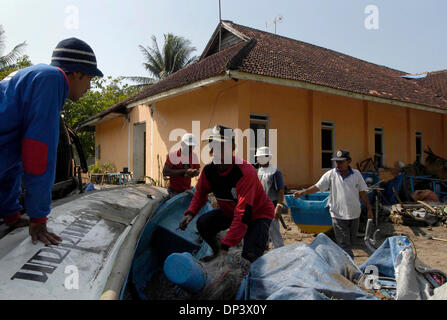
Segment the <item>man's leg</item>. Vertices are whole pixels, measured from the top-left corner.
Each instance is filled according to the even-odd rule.
[[[231,224],[232,220],[224,215],[220,209],[214,210],[204,214],[198,219],[197,224],[197,228],[199,233],[203,240],[204,240],[209,244],[213,251],[213,253],[216,253],[219,245],[217,242],[216,235],[220,232],[229,228]]]
[[[360,218],[358,218],[356,219],[350,220],[350,231],[351,241],[351,245],[355,244],[357,237],[358,230],[359,228],[359,224]]]
[[[278,248],[284,246],[284,244],[283,239],[281,234],[280,229],[279,221],[275,219],[274,218],[271,222],[271,224],[269,230],[269,237],[272,242],[274,246],[274,248]]]
[[[258,258],[263,255],[264,252],[268,243],[269,235],[269,231],[270,225],[272,220],[263,218],[252,221],[249,225],[244,239],[242,257],[246,259],[251,262],[253,262]]]
[[[174,197],[179,194],[180,193],[178,193],[172,189],[170,188],[168,188],[167,191],[168,191],[168,195],[169,199]]]
[[[20,211],[22,207],[19,203],[19,199],[21,192],[21,183],[22,171],[19,166],[17,166],[0,176],[0,217],[3,218],[6,224],[11,225],[20,220]]]
[[[345,220],[332,218],[333,225],[334,231],[337,244],[351,256],[351,258],[355,258],[354,257],[351,246],[351,230],[350,226],[351,226],[350,220]]]

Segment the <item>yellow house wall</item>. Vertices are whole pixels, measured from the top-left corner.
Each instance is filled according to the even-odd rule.
[[[250,114],[257,114],[269,116],[269,129],[273,130],[277,130],[277,148],[276,152],[277,156],[277,163],[283,174],[286,184],[298,181],[308,182],[310,178],[308,170],[309,166],[310,135],[309,110],[309,98],[307,90],[288,88],[288,87],[272,85],[259,82],[250,82],[239,90],[239,108],[240,112],[239,119],[240,128],[244,130],[250,127]],[[248,143],[246,140],[244,154],[245,156]],[[275,147],[270,145],[271,149]]]
[[[128,161],[128,123],[124,115],[122,116],[105,122],[100,124],[96,125],[95,138],[95,148],[100,144],[100,159],[96,159],[97,162],[102,165],[106,162],[110,162],[118,169],[122,170],[122,168],[127,167]]]
[[[101,144],[101,161],[116,162],[119,168],[128,165],[132,171],[133,135],[133,123],[146,121],[146,174],[157,180],[161,179],[161,172],[168,152],[180,141],[181,133],[170,142],[169,135],[174,129],[183,129],[187,132],[193,132],[197,138],[201,138],[204,130],[218,124],[245,130],[250,127],[250,114],[268,115],[270,129],[277,129],[277,164],[283,173],[285,181],[288,186],[310,185],[316,182],[325,171],[321,167],[321,121],[329,121],[335,123],[335,149],[344,148],[350,150],[354,168],[359,161],[374,156],[374,127],[384,127],[385,166],[393,167],[396,161],[402,161],[407,164],[414,161],[416,150],[416,131],[422,132],[424,149],[429,145],[436,154],[446,157],[447,143],[447,115],[373,102],[366,101],[314,91],[250,81],[227,80],[154,103],[150,106],[144,105],[133,108],[129,114],[130,128],[123,126],[123,120],[116,119],[97,126],[96,140]],[[195,151],[201,153],[202,167],[206,156],[203,142]],[[246,158],[248,141],[244,138],[241,155]],[[193,131],[193,121],[200,122],[200,131]],[[151,107],[154,112],[151,117]]]
[[[150,149],[147,155],[148,159],[152,158],[152,164],[148,163],[150,173],[153,179],[160,181],[162,171],[168,152],[177,147],[183,133],[194,133],[200,145],[193,151],[200,154],[202,168],[208,154],[205,148],[206,143],[201,143],[201,137],[205,129],[211,128],[217,124],[228,126],[234,128],[238,127],[238,111],[237,106],[238,86],[244,83],[228,80],[209,87],[202,87],[198,89],[178,96],[154,103],[152,107],[154,111],[153,116],[153,140],[152,157]],[[171,132],[176,129],[180,129],[179,134],[170,141],[169,136]],[[200,122],[200,127],[197,131],[193,131],[193,121]],[[197,179],[193,179],[193,184],[195,183]]]
[[[423,133],[423,140],[422,140],[424,151],[429,146],[435,154],[446,157],[446,152],[445,143],[447,136],[443,127],[445,123],[445,115],[438,114],[417,110],[411,110],[411,135],[412,154],[411,161],[415,161],[416,147],[416,131]]]

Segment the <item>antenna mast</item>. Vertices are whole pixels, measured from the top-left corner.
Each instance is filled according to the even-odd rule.
[[[281,15],[278,16],[273,20],[269,22],[266,22],[266,31],[268,27],[273,24],[275,25],[275,35],[277,32],[277,23],[281,22],[283,20],[283,16]]]
[[[221,11],[221,0],[219,0],[219,52],[221,49],[221,41],[222,31],[222,27],[221,22],[222,24]]]

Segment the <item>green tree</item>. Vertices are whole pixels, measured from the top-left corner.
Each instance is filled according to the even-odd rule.
[[[6,43],[5,45],[6,39],[5,32],[2,26],[0,24],[0,72],[2,72],[6,69],[14,66],[15,64],[17,59],[23,55],[23,51],[26,45],[26,42],[21,43],[15,46],[12,50],[12,51],[4,55],[4,51],[6,47]]]
[[[23,56],[17,59],[16,63],[6,68],[5,68],[1,71],[0,72],[0,81],[2,80],[13,72],[24,68],[27,67],[32,66],[32,64],[28,56],[26,55]]]
[[[196,61],[199,57],[195,56],[191,56],[197,49],[191,45],[191,41],[179,36],[169,33],[164,35],[164,43],[162,51],[160,51],[155,35],[151,37],[152,41],[152,47],[139,45],[139,47],[146,61],[142,64],[152,77],[125,77],[139,84],[135,86],[140,88],[154,83],[165,78],[171,74],[183,68]]]
[[[66,125],[76,130],[83,121],[96,114],[114,105],[136,93],[137,89],[132,87],[127,84],[122,84],[122,78],[112,79],[112,77],[106,78],[94,78],[92,81],[92,89],[76,102],[72,102],[71,100],[67,100],[61,113],[64,118]],[[95,151],[94,136],[94,132],[79,131],[77,133],[81,142],[86,158],[94,156]]]

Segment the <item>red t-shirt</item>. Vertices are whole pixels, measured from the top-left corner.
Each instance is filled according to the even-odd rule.
[[[190,168],[195,169],[200,169],[200,165],[197,156],[193,153],[189,155],[189,157],[181,155],[181,149],[170,153],[167,155],[166,165],[175,170],[178,169],[186,169]],[[181,193],[187,190],[191,189],[191,178],[183,176],[172,176],[169,183],[168,187],[176,192]]]
[[[272,202],[266,194],[258,178],[255,168],[250,164],[245,161],[241,164],[233,164],[227,171],[222,173],[218,172],[216,167],[213,163],[206,165],[201,173],[194,196],[189,207],[185,212],[185,214],[189,212],[196,216],[208,199],[208,194],[213,192],[216,199],[223,214],[232,219],[232,223],[226,235],[220,242],[230,247],[239,244],[245,235],[248,228],[248,223],[254,220],[261,218],[273,219],[274,215],[274,208]]]

